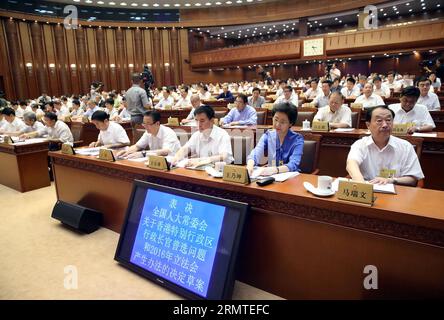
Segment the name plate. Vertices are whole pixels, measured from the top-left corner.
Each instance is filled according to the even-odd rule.
[[[172,105],[165,105],[164,110],[172,110]]]
[[[351,103],[350,106],[350,108],[357,109],[363,109],[363,104],[361,103]]]
[[[71,122],[72,121],[71,116],[65,116],[64,121],[65,122]]]
[[[170,168],[168,163],[165,157],[161,156],[155,156],[153,155],[148,157],[148,161],[146,162],[146,166],[152,169],[163,170],[169,170]]]
[[[408,128],[412,127],[414,125],[411,123],[406,123],[404,124],[394,124],[392,129],[392,133],[396,135],[406,135],[407,133]]]
[[[75,153],[74,149],[71,145],[64,143],[66,144],[62,144],[61,151],[64,154],[75,155]]]
[[[262,106],[263,110],[264,109],[272,110],[274,106],[274,104],[272,103],[264,103]]]
[[[315,104],[311,103],[303,103],[302,106],[304,108],[316,108]]]
[[[223,181],[231,182],[235,183],[244,184],[248,184],[251,182],[250,179],[247,168],[243,166],[230,165],[226,165],[224,166],[223,175]]]
[[[373,189],[373,185],[368,183],[363,183],[352,181],[339,181],[338,191],[337,196],[338,194],[338,199],[343,200],[365,204],[372,206],[374,202]]]
[[[88,117],[87,116],[83,116],[82,118],[82,122],[84,123],[88,123],[89,121]]]
[[[99,159],[102,160],[114,162],[115,160],[115,158],[113,154],[112,150],[108,149],[100,149],[99,152]]]
[[[312,129],[313,131],[317,131],[328,132],[330,128],[329,127],[329,122],[325,121],[313,121],[312,125]]]
[[[177,118],[173,118],[169,117],[168,120],[168,125],[173,126],[179,126],[179,119]]]
[[[9,136],[3,136],[3,143],[8,144],[12,144],[13,142],[12,138]]]

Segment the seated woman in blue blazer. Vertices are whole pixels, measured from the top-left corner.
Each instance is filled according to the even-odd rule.
[[[258,175],[267,176],[279,173],[299,171],[299,167],[303,151],[304,139],[302,135],[295,132],[291,131],[291,127],[295,124],[297,117],[297,107],[290,103],[280,103],[275,106],[272,111],[273,119],[273,130],[269,130],[263,134],[260,140],[254,149],[247,158],[247,168],[251,176],[254,167],[259,165],[261,160],[266,153],[268,156],[268,166],[260,168],[260,172],[254,173]]]

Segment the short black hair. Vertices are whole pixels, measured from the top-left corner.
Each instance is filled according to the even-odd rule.
[[[114,99],[110,98],[109,98],[105,100],[105,104],[109,104],[114,105]]]
[[[354,85],[356,82],[356,81],[353,77],[349,77],[349,79],[348,77],[346,81],[349,82],[353,83]]]
[[[419,77],[416,83],[418,86],[420,82],[424,82],[427,81],[431,84],[432,83],[430,79],[426,76],[423,76]]]
[[[21,100],[19,103],[20,106],[26,106],[27,104],[25,100]]]
[[[183,86],[182,89],[183,90],[188,93],[189,89],[189,87],[187,86]]]
[[[377,81],[381,81],[382,83],[382,80],[380,76],[377,76],[373,78],[373,82]]]
[[[286,102],[284,102],[278,104],[274,106],[272,112],[272,116],[274,116],[276,112],[281,112],[287,114],[290,124],[293,125],[295,124],[297,119],[298,113],[297,108],[294,104]]]
[[[394,111],[391,109],[386,105],[377,105],[379,106],[372,107],[367,109],[366,112],[366,117],[365,121],[367,122],[371,122],[372,115],[374,111],[375,110],[380,108],[384,109],[389,110],[392,116],[392,119],[394,119],[395,115]]]
[[[261,90],[257,87],[253,88],[252,92],[255,92],[256,91],[260,93]]]
[[[51,112],[46,112],[44,116],[44,117],[50,119],[48,120],[52,120],[57,121],[57,115],[55,113]]]
[[[206,105],[201,105],[203,106],[199,106],[194,112],[194,115],[197,116],[198,114],[205,113],[210,121],[212,119],[215,117],[215,113],[214,109],[210,106]]]
[[[324,80],[323,79],[322,84],[327,83],[329,86],[330,88],[332,84],[332,81],[327,79],[328,80]]]
[[[104,121],[109,119],[109,114],[104,111],[98,110],[93,113],[91,117],[91,120],[94,120],[104,122]]]
[[[244,94],[240,94],[236,97],[242,99],[243,103],[246,104],[248,103],[248,97]]]
[[[314,82],[318,83],[318,79],[316,78],[315,78],[311,80],[310,83],[310,85],[313,81]]]
[[[408,87],[403,88],[400,95],[401,97],[404,96],[410,96],[414,97],[419,98],[420,95],[420,91],[418,87],[410,86],[406,86]]]
[[[151,117],[153,121],[153,123],[160,122],[161,118],[161,113],[155,110],[150,110],[143,113],[144,118],[145,117]]]
[[[290,90],[290,92],[293,92],[293,88],[291,86],[287,85],[288,86],[285,86],[283,90],[287,90],[285,89]]]
[[[81,104],[79,100],[74,100],[73,99],[72,104],[79,105],[80,107],[80,103]]]
[[[15,110],[13,108],[7,107],[5,109],[4,107],[1,111],[1,115],[2,114],[6,116],[14,115],[15,117]]]

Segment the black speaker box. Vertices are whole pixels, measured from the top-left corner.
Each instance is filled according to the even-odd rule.
[[[98,229],[101,224],[102,224],[103,218],[101,213],[95,210],[87,208],[81,206],[76,204],[72,204],[62,201],[57,201],[53,209],[51,217],[58,220],[67,225],[75,229],[85,233],[90,233]]]

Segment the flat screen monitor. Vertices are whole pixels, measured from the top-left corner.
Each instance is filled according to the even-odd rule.
[[[128,268],[182,296],[193,299],[231,299],[235,277],[235,264],[244,223],[248,209],[247,204],[168,187],[136,180],[133,188],[115,256],[116,260]]]

